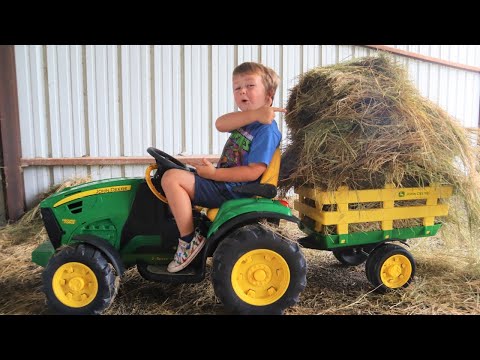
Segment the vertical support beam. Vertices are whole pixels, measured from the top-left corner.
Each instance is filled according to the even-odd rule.
[[[381,199],[383,202],[383,209],[393,209],[394,207],[394,200],[390,198],[391,194],[389,191],[387,196],[386,194],[383,199]],[[381,226],[382,230],[392,230],[393,228],[393,220],[382,220],[381,222]],[[394,185],[392,184],[385,184],[385,189],[394,189]],[[388,239],[390,235],[385,235],[385,238]],[[388,196],[389,200],[385,200],[385,196],[386,197]],[[387,192],[384,193],[387,194]]]
[[[0,128],[2,148],[4,163],[4,174],[8,219],[13,221],[17,220],[24,214],[25,204],[24,182],[20,165],[21,153],[21,145],[18,102],[14,46],[12,45],[0,45]]]
[[[429,206],[436,206],[438,203],[438,199],[436,194],[437,193],[432,191],[430,192],[431,194],[427,197],[426,201],[426,205]],[[424,217],[423,220],[423,226],[430,226],[434,225],[435,216],[431,217]]]
[[[318,214],[322,214],[321,213],[323,210],[323,201],[321,195],[320,193],[319,195],[319,190],[315,188],[312,189],[312,190],[314,194],[315,208]],[[320,232],[323,230],[323,224],[319,221],[317,219],[315,226],[315,231]]]
[[[337,211],[340,214],[344,215],[348,220],[349,204],[349,188],[346,186],[341,186],[336,193]],[[339,244],[346,244],[347,242],[348,236],[344,236],[349,233],[349,223],[340,223],[336,225],[337,229],[337,234],[339,234]]]

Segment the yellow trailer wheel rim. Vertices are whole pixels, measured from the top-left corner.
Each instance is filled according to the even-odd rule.
[[[54,274],[52,281],[52,288],[55,295],[60,302],[65,305],[70,307],[77,308],[83,307],[91,303],[97,295],[98,291],[98,281],[94,272],[87,265],[77,262],[68,262],[59,267]]]
[[[381,268],[380,273],[381,280],[384,285],[389,288],[395,289],[403,286],[409,281],[412,274],[412,265],[410,260],[406,256],[399,254],[394,255],[386,259]]]
[[[290,272],[288,264],[282,256],[276,252],[266,249],[257,249],[248,252],[238,259],[234,265],[232,271],[231,280],[233,289],[238,297],[248,304],[256,306],[265,306],[276,302],[284,295],[288,288],[290,283]]]

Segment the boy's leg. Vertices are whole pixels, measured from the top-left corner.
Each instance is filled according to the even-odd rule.
[[[191,201],[193,200],[195,191],[195,178],[193,173],[187,171],[176,169],[171,169],[166,171],[162,177],[161,182],[162,188],[167,198],[169,205],[177,224],[181,237],[191,234],[194,231],[193,226],[193,219]]]
[[[166,269],[170,272],[177,272],[183,269],[193,260],[203,247],[206,239],[199,233],[194,234],[194,236],[186,236],[194,233],[192,207],[191,201],[193,200],[195,192],[195,179],[194,174],[183,170],[172,169],[165,172],[162,178],[161,184],[168,201],[168,203],[176,221],[180,234],[179,243],[173,261],[172,260]]]

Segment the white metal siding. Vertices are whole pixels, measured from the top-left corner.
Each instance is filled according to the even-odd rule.
[[[120,156],[122,152],[121,144],[123,131],[120,119],[119,93],[121,89],[119,76],[118,53],[116,46],[86,46],[84,50],[85,54],[83,61],[86,73],[82,74],[85,82],[86,92],[81,98],[85,100],[84,123],[78,126],[86,131],[85,140],[85,156]],[[123,175],[122,170],[119,166],[103,167],[93,166],[88,171],[89,175],[100,178],[119,177]]]
[[[127,46],[107,45],[79,46],[75,45],[41,46],[19,45],[15,46],[22,147],[22,157],[147,156],[146,149],[151,145],[174,155],[220,154],[227,135],[215,130],[215,121],[219,115],[235,110],[231,86],[231,74],[235,66],[245,61],[258,61],[276,70],[281,79],[274,101],[274,106],[285,106],[291,89],[298,80],[298,75],[316,66],[322,66],[373,54],[375,50],[360,46],[344,45],[184,45]],[[439,104],[468,127],[478,127],[480,88],[480,74],[400,56],[396,57],[408,67],[410,76],[422,94]],[[27,167],[24,171],[26,199],[29,207],[34,203],[38,194],[70,177],[90,175],[95,179],[125,176],[143,176],[144,166],[78,166],[74,167]],[[397,48],[463,64],[480,67],[480,46],[454,45],[391,45]],[[281,113],[277,119],[285,138],[288,132]]]
[[[154,66],[154,113],[155,118],[152,125],[155,130],[154,144],[162,144],[162,150],[170,154],[177,154],[182,152],[182,135],[183,131],[182,114],[184,113],[182,109],[183,105],[182,85],[181,46],[155,46],[153,58]]]
[[[212,72],[211,100],[212,108],[210,123],[212,144],[211,145],[211,154],[220,154],[228,137],[228,133],[221,133],[216,130],[215,125],[216,119],[223,114],[230,112],[234,109],[235,105],[232,93],[231,82],[229,77],[225,75],[232,72],[235,66],[235,50],[233,46],[212,46],[211,68],[216,70]]]
[[[49,117],[47,111],[47,104],[46,91],[47,83],[44,68],[44,47],[40,46],[16,46],[15,52],[19,101],[19,115],[22,150],[22,157],[51,157],[50,143],[51,144]],[[49,188],[52,183],[52,179],[48,167],[31,167],[24,170],[25,195],[28,207],[34,201],[37,195]]]

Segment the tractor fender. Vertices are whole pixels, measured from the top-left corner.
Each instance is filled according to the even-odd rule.
[[[233,231],[237,228],[244,225],[256,222],[260,219],[278,220],[283,219],[299,224],[300,220],[296,217],[283,214],[275,212],[252,212],[244,213],[233,218],[224,223],[212,234],[210,236],[207,241],[205,255],[210,256],[216,248],[219,242],[229,233]]]
[[[408,247],[410,247],[410,246],[407,242],[407,241],[403,239],[398,239],[395,238],[391,239],[387,239],[379,243],[374,247],[377,247],[384,244],[399,242]]]
[[[410,245],[405,241],[407,240],[398,239],[392,238],[394,239],[386,239],[373,244],[368,244],[363,246],[369,247],[369,249],[368,253],[370,253],[377,248],[386,244],[392,244],[396,242],[402,243],[404,245],[408,247],[410,247]]]
[[[125,268],[118,250],[113,247],[108,241],[100,237],[94,235],[84,234],[80,234],[72,237],[73,242],[83,243],[91,245],[99,250],[106,256],[113,266],[119,276],[122,276],[125,271]]]

